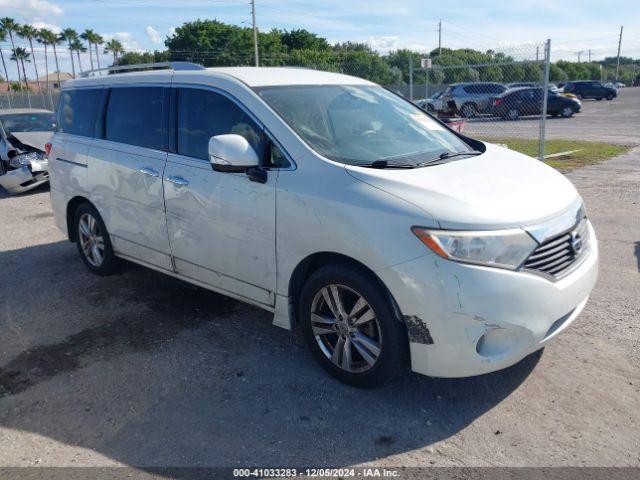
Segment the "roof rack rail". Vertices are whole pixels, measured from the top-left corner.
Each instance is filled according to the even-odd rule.
[[[206,69],[201,65],[188,62],[159,62],[157,63],[133,64],[120,66],[116,65],[103,68],[90,70],[81,72],[81,77],[85,78],[91,76],[96,76],[105,72],[108,74],[113,73],[152,69],[171,69],[175,71],[202,70]]]

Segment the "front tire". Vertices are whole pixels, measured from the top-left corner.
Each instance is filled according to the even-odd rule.
[[[570,118],[575,112],[573,108],[571,107],[564,107],[561,113],[562,117],[565,118]]]
[[[298,303],[298,316],[305,341],[313,356],[328,373],[345,383],[361,388],[372,388],[389,382],[405,368],[407,356],[407,335],[405,327],[395,315],[383,287],[364,270],[353,266],[329,265],[314,272],[304,285]]]
[[[608,95],[607,93],[606,99],[609,101],[613,100],[614,97],[613,94],[609,93]]]
[[[478,107],[473,103],[466,103],[461,107],[460,112],[463,118],[472,118],[476,116],[478,112]]]
[[[74,224],[77,248],[84,263],[91,272],[96,274],[105,276],[115,273],[121,265],[121,261],[115,256],[106,226],[96,209],[91,205],[87,203],[83,203],[76,210],[74,216]]]

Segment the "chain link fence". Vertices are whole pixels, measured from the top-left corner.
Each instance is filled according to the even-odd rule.
[[[10,93],[6,92],[0,93],[0,109],[19,108],[31,108],[38,109],[55,110],[58,102],[59,94],[59,90],[52,90],[48,92],[35,92],[26,89],[19,91],[14,91]]]
[[[472,137],[501,144],[534,143],[538,148],[539,158],[543,158],[547,113],[552,116],[569,117],[576,111],[566,105],[573,105],[555,98],[566,94],[543,94],[549,88],[548,79],[550,64],[550,41],[543,43],[507,47],[481,52],[469,49],[465,62],[460,62],[460,52],[454,57],[445,52],[431,60],[409,55],[404,63],[392,62],[386,57],[359,50],[339,52],[331,51],[297,52],[260,56],[260,66],[293,66],[342,73],[370,80],[404,96],[433,114],[442,117],[463,117],[465,121],[465,133]],[[169,61],[187,61],[209,66],[252,66],[254,61],[253,54],[229,55],[224,52],[184,52],[170,51]],[[47,92],[37,93],[26,91],[0,94],[0,108],[42,108],[55,110],[60,92],[54,89]]]

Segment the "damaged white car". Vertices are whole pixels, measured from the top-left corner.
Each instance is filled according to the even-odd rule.
[[[23,193],[49,181],[48,163],[44,146],[49,143],[55,127],[56,118],[53,112],[40,109],[11,109],[7,110],[0,110],[0,185],[12,194]]]

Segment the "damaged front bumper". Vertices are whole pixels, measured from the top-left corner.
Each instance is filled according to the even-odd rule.
[[[597,279],[598,267],[598,249],[594,230],[590,227],[589,250],[584,260],[573,272],[555,282],[533,273],[463,264],[442,259],[432,254],[376,272],[391,292],[403,315],[409,336],[412,371],[435,377],[464,377],[487,373],[511,366],[530,354],[542,348],[572,323],[584,307]]]
[[[0,186],[4,187],[10,194],[18,194],[26,192],[48,182],[49,181],[48,162],[46,159],[39,159],[30,161],[30,166],[23,166],[17,169],[11,170],[0,176]]]

